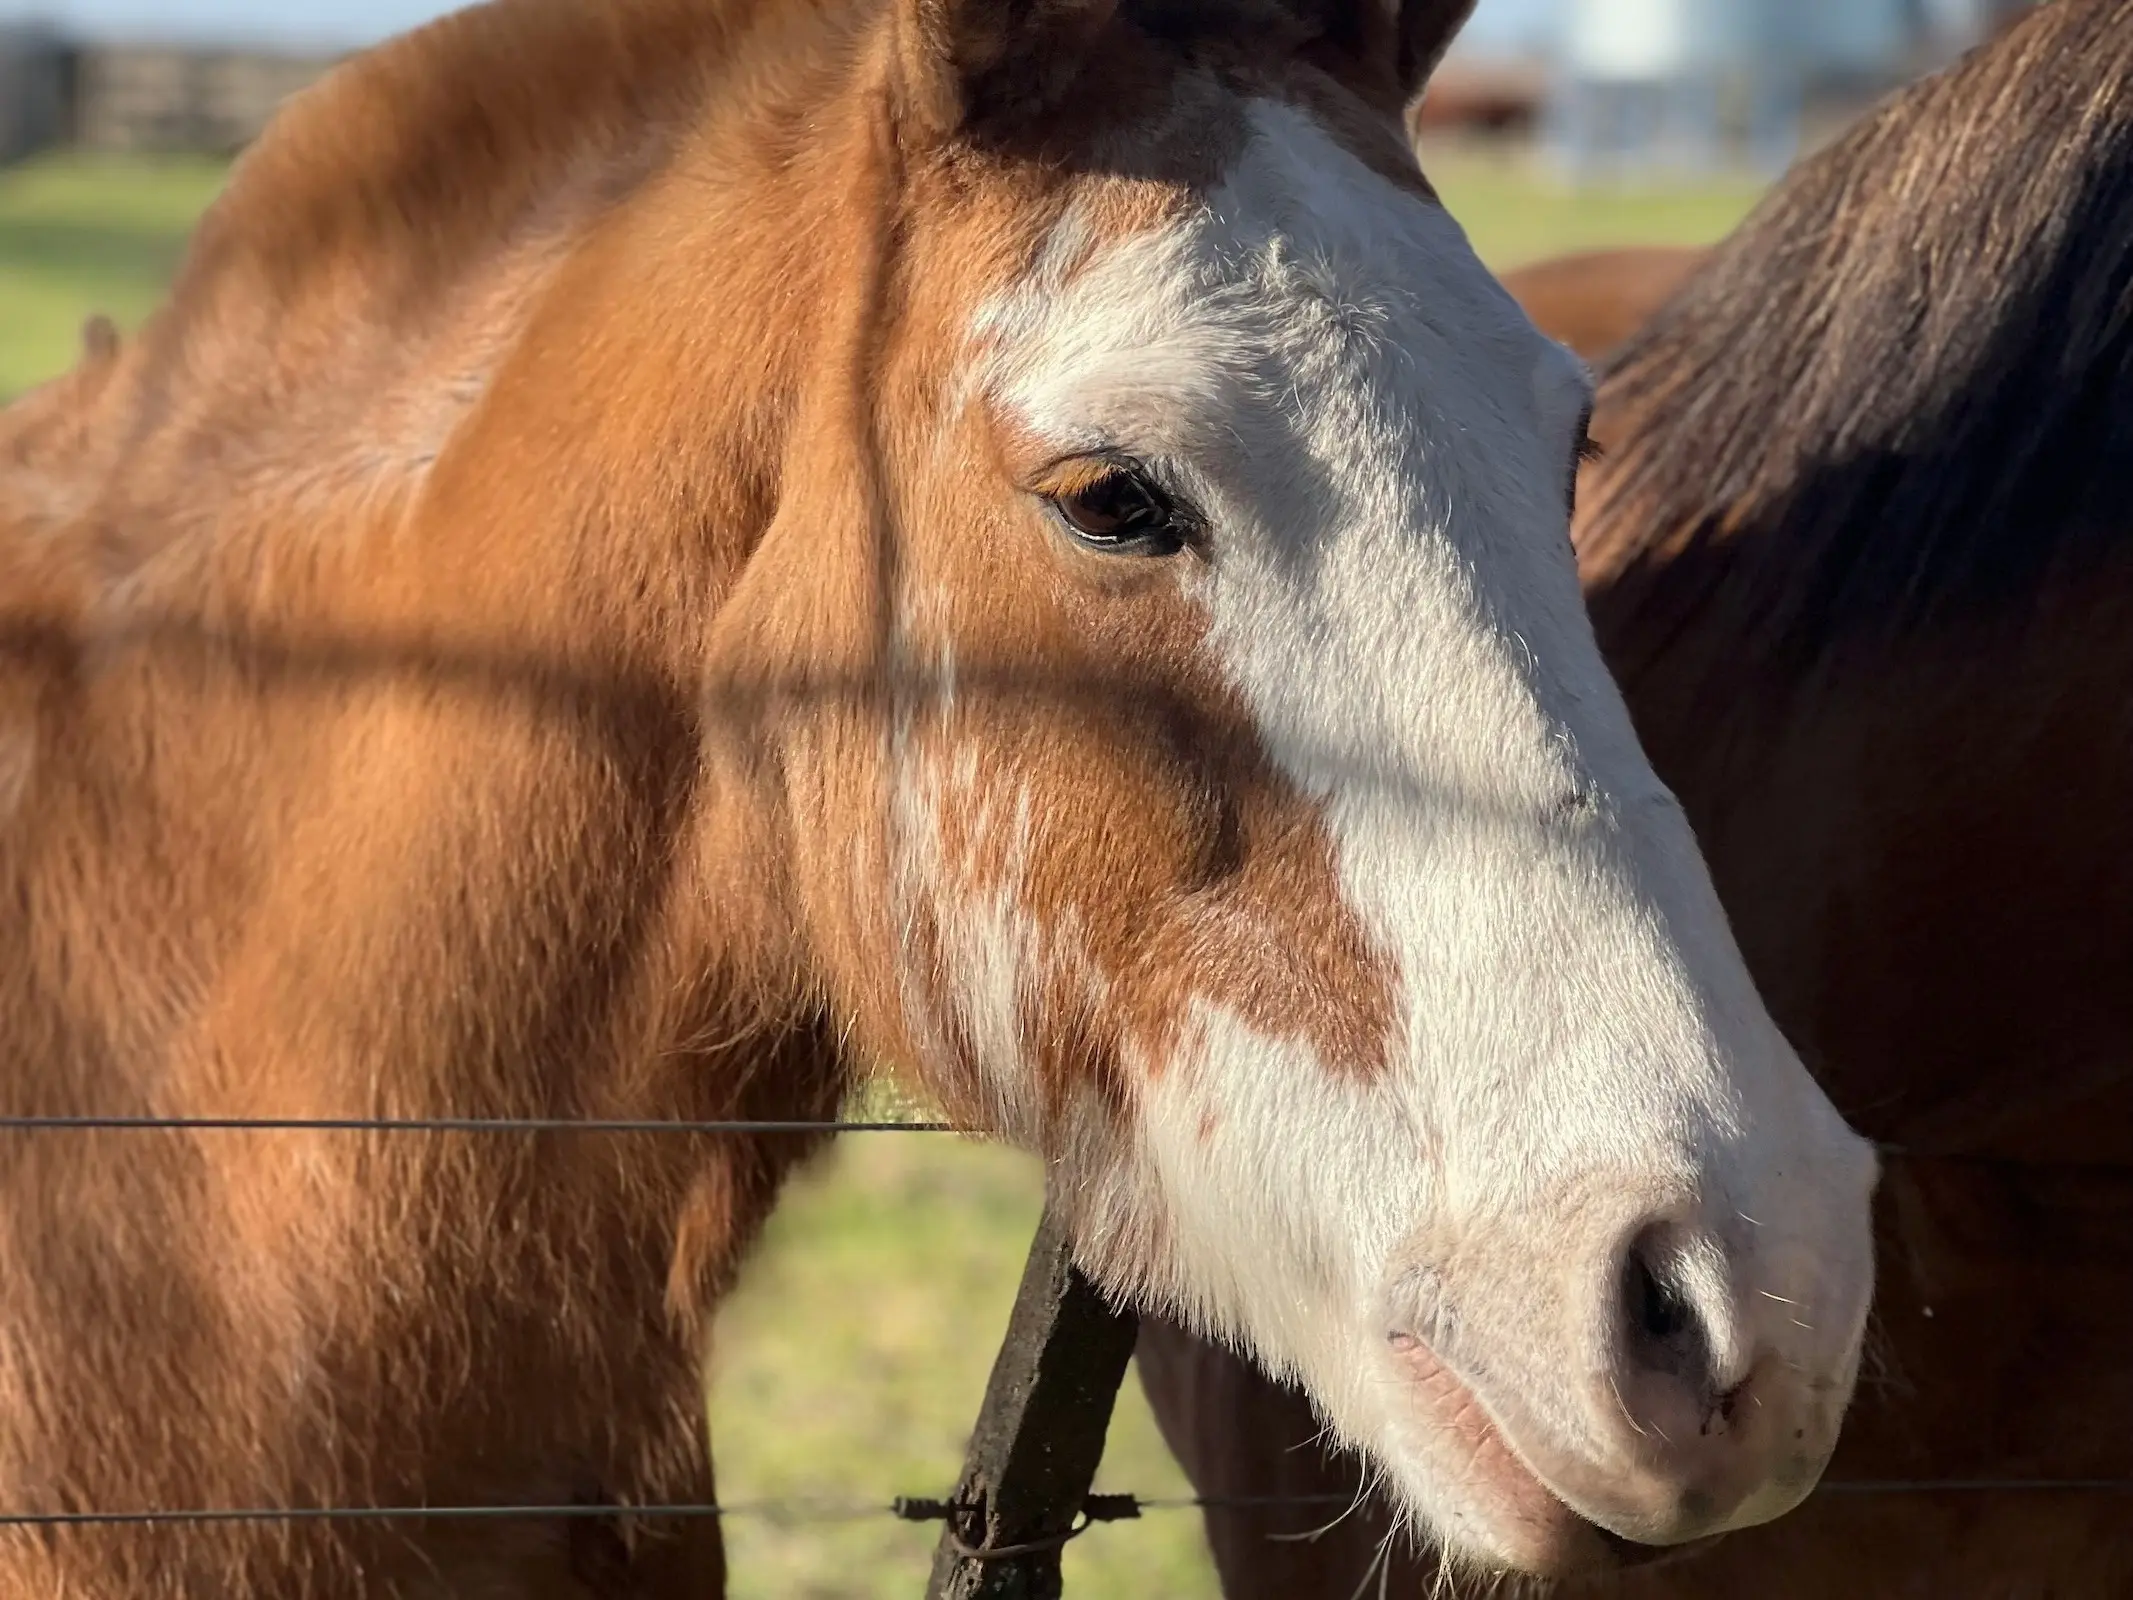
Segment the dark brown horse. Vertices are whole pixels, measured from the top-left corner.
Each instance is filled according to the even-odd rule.
[[[1613,355],[1681,285],[1705,254],[1696,247],[1654,246],[1586,251],[1540,260],[1504,273],[1502,280],[1539,327],[1592,363]]]
[[[1632,343],[1603,383],[1600,426],[1612,454],[1586,474],[1579,540],[1592,614],[1655,765],[1689,810],[1759,984],[1802,1053],[1856,1124],[1911,1153],[1892,1160],[1879,1205],[1878,1375],[1862,1390],[1825,1488],[1796,1516],[1604,1590],[1643,1597],[2098,1597],[2133,1594],[2133,1495],[2038,1484],[2133,1477],[2133,789],[2133,8],[2119,0],[2059,0],[1940,77],[1914,86],[1788,179]],[[1374,1566],[1391,1524],[1372,1498],[1343,1518],[1361,1475],[1318,1449],[1308,1408],[1229,1358],[1155,1326],[1143,1337],[1143,1375],[1167,1431],[1203,1493],[1334,1495],[1331,1507],[1213,1511],[1209,1529],[1233,1600],[1413,1593],[1437,1568],[1399,1542]]]

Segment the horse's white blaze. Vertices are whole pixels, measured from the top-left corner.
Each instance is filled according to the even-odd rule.
[[[1591,1376],[1610,1348],[1620,1247],[1638,1220],[1693,1201],[1798,1201],[1755,1247],[1820,1238],[1859,1194],[1848,1176],[1818,1196],[1774,1176],[1795,1157],[1871,1163],[1776,1035],[1751,987],[1679,809],[1648,768],[1585,620],[1565,535],[1565,493],[1588,383],[1576,361],[1533,329],[1441,209],[1379,178],[1298,110],[1262,102],[1240,159],[1195,214],[1091,249],[1085,222],[978,321],[991,399],[1062,451],[1115,447],[1162,466],[1210,516],[1212,558],[1175,569],[1205,610],[1209,644],[1277,766],[1324,807],[1347,903],[1397,974],[1398,1016],[1385,1073],[1358,1072],[1201,1002],[1176,1060],[1139,1075],[1139,1148],[1086,1147],[1084,1247],[1098,1269],[1154,1294],[1304,1380],[1342,1434],[1372,1449],[1417,1511],[1455,1541],[1493,1546],[1489,1492],[1469,1470],[1473,1448],[1422,1412],[1385,1352],[1391,1328],[1420,1331],[1513,1439],[1604,1462],[1621,1421],[1596,1412]],[[1681,1277],[1713,1330],[1712,1369],[1724,1381],[1744,1365],[1724,1280],[1687,1262]]]

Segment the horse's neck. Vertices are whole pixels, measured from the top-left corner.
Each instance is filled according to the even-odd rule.
[[[1794,581],[1778,551],[1767,569],[1744,562],[1699,574],[1693,550],[1619,591],[1602,584],[1589,598],[1652,764],[1686,808],[1757,983],[1777,1020],[1845,1110],[1873,1135],[1907,1144],[2059,1159],[2127,1160],[2123,1065],[2133,1054],[2122,985],[2099,954],[2133,942],[2133,822],[2121,799],[2133,782],[2133,728],[2122,687],[2133,673],[2126,567],[2091,574],[1998,615],[1833,649],[1812,665],[1740,646],[1746,623],[1770,581]]]
[[[17,460],[0,492],[0,604],[15,635],[46,628],[57,653],[0,665],[0,718],[35,714],[38,776],[0,840],[0,870],[19,875],[48,910],[17,974],[87,973],[73,1009],[124,1014],[130,982],[168,997],[167,1027],[143,1026],[166,1094],[242,1111],[261,1097],[497,1111],[629,1093],[707,1108],[703,1083],[654,1086],[629,1063],[785,1015],[776,874],[759,808],[706,773],[699,699],[706,628],[776,503],[783,431],[806,360],[801,319],[750,316],[753,305],[820,303],[806,289],[834,226],[808,162],[753,152],[748,108],[705,110],[733,41],[695,0],[635,0],[616,10],[517,0],[385,52],[302,103],[249,159],[201,235],[172,304],[122,357],[51,390],[6,424]],[[148,1056],[70,1046],[87,1079],[53,1092],[130,1097]],[[558,1079],[568,1062],[608,1063],[606,1084]],[[98,862],[85,883],[62,859],[78,848]]]

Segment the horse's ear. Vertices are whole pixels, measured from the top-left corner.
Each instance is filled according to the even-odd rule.
[[[1420,94],[1454,39],[1475,9],[1476,0],[1399,0],[1397,29],[1398,47],[1397,67],[1403,92],[1410,103]]]
[[[1045,111],[1062,97],[1083,67],[1089,47],[1115,13],[1119,0],[897,0],[897,66],[903,110],[916,123],[934,134],[952,134],[978,123],[1010,121]]]
[[[1389,70],[1403,104],[1411,106],[1423,90],[1442,57],[1475,8],[1476,0],[1291,0],[1294,5],[1318,25],[1325,40],[1350,54],[1373,75]]]

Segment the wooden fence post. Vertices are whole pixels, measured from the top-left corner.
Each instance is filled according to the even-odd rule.
[[[994,1364],[961,1479],[933,1565],[927,1600],[1060,1600],[1060,1550],[1083,1517],[1117,1395],[1137,1338],[1137,1317],[1113,1308],[1074,1265],[1059,1210],[1048,1204],[1032,1247],[1006,1334]]]

